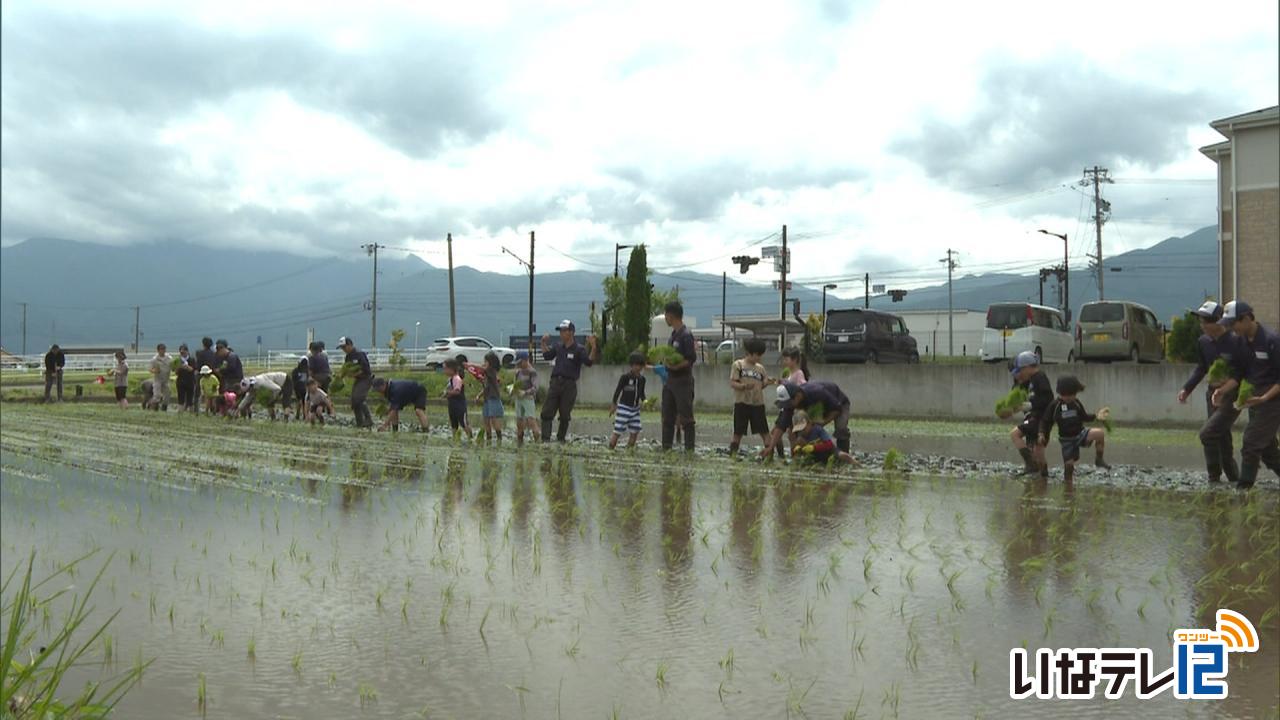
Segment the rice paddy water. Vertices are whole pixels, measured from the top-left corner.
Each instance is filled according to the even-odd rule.
[[[1277,704],[1280,525],[1276,493],[1046,485],[997,476],[908,476],[892,470],[828,471],[582,448],[475,449],[407,433],[378,435],[283,424],[231,424],[201,417],[117,412],[109,408],[5,408],[0,429],[0,568],[7,578],[34,550],[37,579],[90,552],[71,582],[85,583],[106,563],[92,603],[101,618],[119,609],[105,640],[63,680],[70,686],[119,674],[135,662],[154,660],[116,710],[119,717],[567,717],[1057,717],[1065,714],[1254,717],[1275,713]],[[1211,703],[1181,701],[1166,693],[1153,700],[1038,701],[1009,699],[1010,647],[1151,647],[1158,667],[1170,667],[1173,629],[1211,626],[1217,607],[1230,607],[1250,617],[1263,637],[1259,653],[1231,655],[1229,700]],[[45,607],[47,633],[57,624],[58,602]]]

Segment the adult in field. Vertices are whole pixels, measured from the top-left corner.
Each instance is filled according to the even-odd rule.
[[[1237,390],[1224,394],[1222,403],[1216,406],[1213,400],[1214,392],[1228,379],[1234,378],[1237,382],[1244,377],[1249,361],[1240,338],[1220,323],[1223,312],[1222,306],[1210,300],[1192,312],[1199,318],[1202,332],[1197,341],[1197,364],[1177,395],[1178,403],[1185,403],[1197,386],[1208,374],[1211,366],[1220,358],[1228,365],[1229,378],[1206,381],[1205,399],[1208,418],[1199,431],[1199,439],[1202,444],[1209,481],[1219,483],[1224,475],[1229,482],[1236,483],[1239,479],[1239,469],[1235,461],[1232,433],[1232,426],[1241,412],[1235,407]]]
[[[775,404],[781,411],[779,422],[787,432],[792,430],[795,411],[804,410],[809,422],[820,427],[834,424],[835,430],[834,435],[836,446],[840,452],[849,453],[851,446],[851,434],[849,427],[851,412],[851,401],[837,384],[827,381],[811,381],[801,385],[791,382],[784,382],[777,387]],[[765,452],[772,453],[772,448],[767,448]]]
[[[427,432],[429,428],[426,412],[427,396],[427,388],[416,381],[406,380],[390,380],[378,377],[373,379],[371,384],[373,392],[383,395],[388,404],[388,413],[378,430],[381,431],[389,428],[394,432],[399,430],[400,411],[406,407],[412,406],[419,421],[422,432]]]
[[[177,401],[181,410],[197,411],[197,368],[195,359],[190,353],[187,344],[183,343],[179,347],[178,362],[175,381],[177,392]]]
[[[44,403],[52,403],[51,392],[56,383],[58,403],[63,401],[63,375],[65,364],[65,355],[58,344],[53,344],[43,358],[45,377]]]
[[[1231,328],[1233,332],[1241,338],[1248,364],[1242,381],[1229,380],[1215,391],[1214,404],[1224,404],[1229,393],[1240,388],[1244,381],[1252,385],[1252,394],[1246,399],[1236,401],[1249,411],[1249,418],[1243,434],[1241,466],[1237,487],[1247,490],[1255,484],[1261,463],[1280,476],[1280,445],[1277,441],[1277,434],[1280,430],[1280,335],[1257,322],[1252,307],[1244,301],[1238,300],[1226,304],[1220,323]]]
[[[668,344],[680,354],[680,361],[664,363],[668,374],[667,380],[662,390],[661,412],[662,422],[662,448],[667,451],[672,448],[677,425],[681,427],[686,451],[693,451],[695,447],[694,382],[692,367],[696,360],[696,343],[692,333],[683,322],[683,305],[677,301],[671,301],[664,307],[664,320],[672,329]]]
[[[219,339],[216,343],[215,350],[218,366],[213,369],[221,381],[221,392],[237,392],[241,381],[245,378],[243,365],[240,359],[225,339]]]
[[[156,345],[156,355],[150,360],[149,371],[153,384],[153,394],[149,407],[158,411],[167,411],[169,400],[169,386],[172,364],[172,357],[167,354],[167,346],[163,343]],[[143,407],[148,407],[145,403]]]
[[[1029,405],[1021,422],[1010,431],[1010,439],[1025,463],[1021,475],[1038,475],[1047,479],[1047,465],[1044,448],[1038,442],[1039,426],[1046,410],[1055,398],[1054,391],[1046,374],[1040,369],[1038,356],[1032,351],[1023,351],[1016,356],[1011,371],[1014,386],[1027,392]],[[1000,417],[1005,418],[1012,416],[1016,409],[1009,409],[1001,413]]]
[[[312,341],[309,346],[309,352],[306,358],[310,377],[315,379],[322,390],[328,393],[332,375],[330,362],[325,350],[325,344],[320,341]]]
[[[238,388],[241,398],[238,404],[237,413],[242,417],[251,417],[253,406],[260,404],[265,405],[272,420],[276,419],[276,406],[285,402],[285,386],[288,376],[285,372],[275,371],[258,374],[242,380]]]
[[[201,348],[195,352],[195,363],[198,368],[209,367],[216,378],[221,361],[216,352],[213,339],[206,336],[201,339]],[[207,402],[204,384],[197,382],[197,404],[203,399]]]
[[[351,407],[355,416],[356,427],[372,429],[374,425],[372,414],[367,403],[367,397],[372,387],[373,373],[366,353],[358,349],[353,340],[345,336],[339,339],[339,346],[345,353],[344,364],[351,364],[355,366],[354,374],[347,378],[352,382],[351,399]]]
[[[541,414],[541,439],[544,443],[550,440],[552,420],[559,416],[556,438],[559,443],[566,443],[567,433],[577,395],[577,385],[583,366],[591,366],[598,358],[599,352],[594,335],[589,336],[586,348],[576,341],[574,323],[566,319],[557,326],[561,342],[553,346],[549,344],[549,336],[544,335],[541,340],[541,348],[544,360],[553,362],[547,396]]]

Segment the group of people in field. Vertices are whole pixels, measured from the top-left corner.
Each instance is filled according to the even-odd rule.
[[[1280,336],[1258,322],[1249,303],[1238,300],[1221,305],[1210,300],[1192,312],[1199,318],[1202,333],[1197,342],[1197,364],[1176,397],[1179,403],[1186,403],[1199,384],[1205,382],[1206,419],[1199,432],[1209,482],[1218,484],[1225,479],[1243,490],[1254,487],[1261,465],[1280,475],[1280,443],[1276,440],[1280,427]],[[1096,466],[1108,469],[1104,456],[1106,431],[1086,424],[1108,418],[1109,408],[1101,408],[1096,415],[1088,412],[1079,397],[1085,388],[1075,376],[1059,377],[1055,393],[1034,352],[1018,354],[1012,369],[1014,385],[1026,391],[1028,398],[1022,421],[1010,431],[1010,437],[1025,463],[1023,474],[1048,477],[1045,449],[1051,432],[1056,426],[1062,453],[1065,480],[1071,482],[1082,448],[1094,446]],[[1232,433],[1235,422],[1246,408],[1249,416],[1243,433],[1240,463],[1236,462]]]

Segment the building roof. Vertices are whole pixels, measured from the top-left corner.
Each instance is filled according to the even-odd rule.
[[[1229,156],[1231,153],[1231,140],[1224,141],[1202,147],[1198,150],[1207,157],[1216,161],[1223,156]]]
[[[1230,140],[1235,129],[1266,126],[1280,124],[1280,105],[1277,105],[1212,121],[1209,125]]]

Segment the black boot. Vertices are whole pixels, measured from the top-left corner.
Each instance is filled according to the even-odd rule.
[[[1222,457],[1220,448],[1213,445],[1202,445],[1203,449],[1208,477],[1210,483],[1219,483],[1224,470]]]
[[[550,417],[541,417],[541,434],[540,438],[542,443],[547,443],[550,441],[552,432],[552,422]]]
[[[661,437],[662,450],[671,450],[673,445],[675,433],[675,425],[664,422],[662,426]]]
[[[1025,464],[1023,470],[1018,474],[1025,475],[1033,475],[1039,472],[1039,467],[1035,460],[1031,449],[1027,447],[1022,447],[1018,451]]]
[[[1041,462],[1038,466],[1039,479],[1043,481],[1047,481],[1049,476],[1047,462]]]
[[[1237,488],[1247,490],[1254,486],[1259,469],[1259,463],[1257,459],[1245,459],[1241,464],[1239,479],[1236,482]]]
[[[568,428],[569,426],[569,420],[562,418],[559,419],[557,434],[557,441],[563,445],[566,441]]]
[[[695,437],[696,435],[694,423],[690,423],[684,427],[683,430],[684,447],[687,452],[693,452],[695,449]]]
[[[1095,466],[1102,469],[1111,469],[1111,466],[1104,461],[1104,451],[1100,448],[1096,450],[1095,461]]]
[[[1233,483],[1238,483],[1240,476],[1240,469],[1233,455],[1223,455],[1222,465],[1223,474],[1227,481]]]

